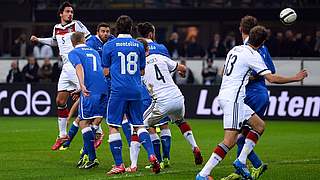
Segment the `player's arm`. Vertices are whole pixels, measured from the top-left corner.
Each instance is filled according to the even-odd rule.
[[[88,40],[91,36],[91,34],[88,30],[85,25],[83,25],[80,21],[76,21],[76,31],[84,33],[85,39]]]
[[[39,38],[33,35],[31,36],[30,41],[34,43],[38,43],[37,42],[51,46],[57,46],[58,44],[55,37],[55,28],[53,29],[53,33],[52,37],[48,38]]]
[[[166,63],[170,73],[177,71],[178,72],[180,76],[185,77],[185,74],[187,69],[185,65],[179,63],[174,61],[171,59],[167,57],[163,56],[165,58],[163,58]]]
[[[111,65],[111,47],[109,43],[107,43],[103,45],[102,56],[101,63],[103,68],[103,72],[106,77],[109,76],[110,76],[110,69],[109,69]]]
[[[308,74],[307,70],[301,70],[301,71],[296,74],[296,75],[289,77],[287,77],[275,74],[269,73],[264,75],[265,79],[269,82],[275,84],[284,84],[289,83],[302,81],[304,78],[308,76]]]
[[[144,47],[142,43],[141,44],[139,47],[140,52],[139,56],[140,64],[139,62],[140,68],[140,75],[143,76],[144,76],[145,72],[146,60],[146,55]]]

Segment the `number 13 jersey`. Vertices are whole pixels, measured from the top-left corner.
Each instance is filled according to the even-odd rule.
[[[220,89],[219,95],[219,99],[226,100],[234,102],[243,102],[245,97],[245,87],[249,80],[251,70],[256,71],[258,75],[262,76],[271,72],[266,66],[260,54],[254,49],[247,45],[240,45],[242,46],[237,46],[232,49],[228,52],[224,66],[223,76],[222,83]]]
[[[169,101],[174,98],[181,97],[183,96],[181,92],[177,86],[174,82],[170,73],[175,71],[177,69],[178,63],[165,56],[158,54],[153,54],[148,56],[147,55],[146,62],[145,74],[143,78],[143,79],[151,96],[158,101]]]

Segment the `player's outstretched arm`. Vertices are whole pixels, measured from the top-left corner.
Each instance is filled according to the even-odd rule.
[[[76,72],[79,82],[81,90],[84,96],[89,96],[89,91],[87,90],[85,85],[84,84],[84,75],[83,66],[81,64],[77,64],[75,68],[76,68]]]
[[[302,70],[294,76],[290,77],[286,77],[275,74],[273,74],[269,73],[264,75],[264,76],[267,80],[269,82],[275,84],[284,84],[289,83],[302,81],[304,78],[308,76],[308,74],[307,70]]]
[[[31,42],[36,43],[38,42],[44,44],[51,46],[56,46],[58,45],[56,39],[55,41],[52,37],[50,38],[39,38],[33,35],[32,35],[30,39]]]

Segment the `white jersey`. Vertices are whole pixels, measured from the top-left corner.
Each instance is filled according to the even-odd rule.
[[[228,52],[224,66],[224,72],[219,94],[219,99],[226,100],[234,102],[243,102],[245,97],[245,87],[248,82],[251,70],[258,72],[258,75],[262,76],[271,72],[266,66],[260,54],[249,46],[247,45],[240,45],[242,46],[237,46],[232,49]]]
[[[165,101],[170,100],[174,98],[180,97],[184,97],[183,96],[180,90],[174,82],[170,73],[175,71],[178,65],[178,63],[165,56],[158,54],[153,54],[146,57],[146,61],[145,74],[143,78],[144,82],[146,85],[149,92],[152,96],[152,97],[157,99],[157,101]]]
[[[53,37],[52,35],[53,40],[57,41],[58,46],[59,50],[59,54],[62,56],[66,56],[67,57],[67,55],[73,48],[71,40],[71,35],[75,32],[81,32],[85,34],[86,39],[90,36],[90,32],[87,29],[80,21],[74,20],[70,23],[65,25],[60,24],[56,24],[54,27],[53,32]],[[67,58],[63,58],[62,57],[64,64],[65,64],[67,60]]]

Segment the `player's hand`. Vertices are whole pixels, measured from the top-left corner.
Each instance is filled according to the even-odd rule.
[[[38,42],[39,41],[37,37],[33,35],[32,35],[30,39],[31,42]]]
[[[75,101],[79,99],[80,95],[81,89],[77,90],[76,90],[70,93],[71,96],[73,101]]]
[[[303,69],[305,70],[302,70],[298,73],[296,75],[297,80],[300,81],[307,77],[308,75],[308,74],[307,70]]]
[[[87,90],[85,85],[79,85],[81,86],[81,90],[84,96],[86,96],[86,97],[90,95],[90,91]]]

